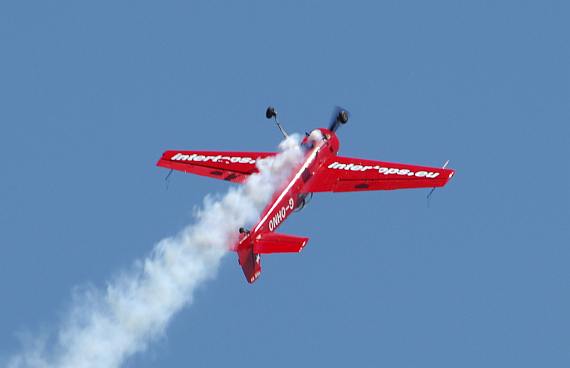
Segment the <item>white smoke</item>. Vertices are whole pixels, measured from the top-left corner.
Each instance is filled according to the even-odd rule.
[[[145,260],[136,262],[134,270],[117,276],[108,283],[106,290],[99,290],[93,287],[75,293],[71,309],[58,331],[55,343],[48,346],[45,339],[37,338],[25,346],[23,352],[10,358],[7,367],[62,368],[119,368],[125,359],[136,353],[145,351],[149,343],[161,337],[174,314],[191,302],[196,288],[207,280],[215,277],[220,262],[239,227],[254,223],[278,186],[286,179],[292,168],[300,162],[303,152],[298,148],[299,136],[295,135],[280,143],[281,154],[258,161],[259,174],[252,174],[245,185],[231,188],[221,199],[215,200],[208,196],[204,199],[204,207],[196,213],[196,223],[188,226],[175,236],[161,240]]]

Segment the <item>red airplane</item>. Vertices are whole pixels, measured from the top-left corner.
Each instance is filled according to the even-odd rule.
[[[339,141],[335,133],[339,125],[348,122],[348,114],[342,110],[334,117],[329,129],[316,129],[302,141],[301,147],[304,151],[304,161],[293,170],[289,180],[275,192],[271,200],[264,209],[258,222],[249,230],[240,227],[239,239],[231,251],[237,251],[240,264],[248,282],[252,283],[260,276],[260,254],[300,252],[308,242],[308,238],[273,233],[293,211],[302,209],[315,192],[340,192],[443,187],[454,174],[454,170],[368,160],[338,156]],[[158,162],[157,166],[243,184],[252,173],[258,172],[256,161],[278,153],[247,152],[192,151],[166,151]],[[268,119],[274,117],[283,134],[288,137],[280,125],[273,107],[268,107],[266,115]]]

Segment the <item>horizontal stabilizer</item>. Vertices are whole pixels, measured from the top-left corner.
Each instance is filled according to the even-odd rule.
[[[309,239],[290,235],[267,232],[262,232],[257,238],[254,244],[254,253],[260,254],[281,253],[297,253],[301,251],[307,243]]]

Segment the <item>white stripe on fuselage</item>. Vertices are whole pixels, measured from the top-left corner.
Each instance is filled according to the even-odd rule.
[[[304,171],[314,159],[322,147],[322,146],[316,149],[307,160],[289,184],[283,191],[279,197],[274,203],[263,219],[260,221],[254,231],[255,234],[259,229],[265,222],[269,216],[277,206],[286,194],[302,174]]]

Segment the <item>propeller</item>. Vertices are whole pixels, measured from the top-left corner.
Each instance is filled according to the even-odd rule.
[[[342,108],[338,106],[335,106],[335,107],[329,128],[333,133],[334,134],[340,125],[341,124],[346,124],[348,120],[349,114],[347,111]]]

